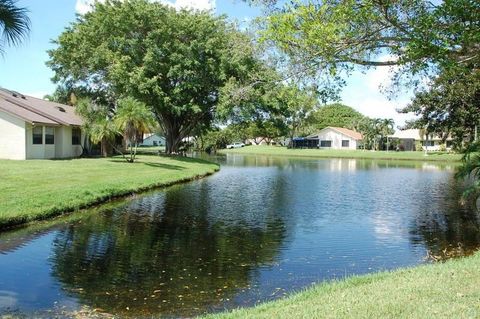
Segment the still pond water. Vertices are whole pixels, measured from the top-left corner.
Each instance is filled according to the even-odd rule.
[[[452,166],[442,164],[335,159],[321,160],[229,155],[215,158],[223,165],[220,172],[208,178],[135,197],[52,222],[0,234],[0,314],[52,317],[56,314],[64,316],[83,307],[127,317],[186,317],[244,306],[275,299],[318,282],[358,274],[413,265],[448,256],[468,254],[480,246],[479,214],[458,205],[460,186],[454,180]]]

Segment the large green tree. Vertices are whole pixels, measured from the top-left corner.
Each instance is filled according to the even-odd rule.
[[[329,126],[338,127],[343,127],[353,129],[355,129],[355,124],[364,118],[364,115],[363,115],[351,107],[338,103],[332,104],[320,107],[318,110],[310,114],[308,121],[310,123],[311,129],[317,131]]]
[[[92,90],[111,92],[116,96],[131,96],[151,107],[158,122],[166,136],[167,153],[177,152],[183,138],[188,136],[200,126],[207,126],[213,119],[221,88],[231,77],[240,77],[241,72],[246,72],[253,59],[250,41],[226,22],[224,17],[214,17],[210,13],[184,10],[178,11],[168,6],[145,0],[108,0],[104,3],[97,2],[93,11],[81,16],[64,31],[55,42],[58,48],[49,51],[50,59],[48,64],[55,72],[54,80],[74,88],[83,87]]]
[[[18,7],[15,0],[0,0],[0,53],[3,53],[4,47],[7,45],[17,45],[26,37],[30,30],[30,20],[27,14],[28,10],[26,8]]]

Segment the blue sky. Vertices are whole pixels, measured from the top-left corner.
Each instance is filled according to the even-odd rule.
[[[32,22],[32,30],[27,41],[15,48],[6,48],[4,57],[0,57],[0,86],[34,96],[41,97],[54,91],[56,85],[51,82],[52,72],[45,64],[48,59],[47,50],[54,47],[50,40],[55,39],[75,18],[76,12],[83,12],[88,9],[88,4],[91,0],[18,0],[18,5],[29,9],[29,15]],[[348,84],[341,95],[344,103],[355,108],[364,114],[373,117],[383,117],[394,118],[397,124],[402,124],[408,116],[398,114],[395,109],[403,106],[409,101],[409,94],[404,94],[394,101],[389,101],[384,95],[379,92],[378,85],[387,83],[389,71],[387,68],[380,68],[363,74],[359,72],[352,75],[348,80]],[[170,3],[177,7],[193,6],[202,9],[212,7],[216,14],[227,14],[230,18],[244,21],[253,18],[261,13],[259,9],[250,7],[240,0],[156,0]]]

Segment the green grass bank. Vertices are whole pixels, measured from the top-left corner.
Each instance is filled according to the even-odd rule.
[[[259,305],[255,307],[236,310],[231,312],[206,316],[204,319],[263,318],[289,319],[296,318],[419,318],[480,318],[480,260],[480,252],[472,256],[464,258],[450,260],[444,263],[431,264],[399,270],[349,278],[345,280],[318,285],[283,299]]]
[[[390,160],[402,160],[425,161],[436,161],[451,162],[460,161],[462,156],[458,154],[443,152],[429,152],[427,156],[422,152],[368,151],[370,150],[334,150],[312,149],[289,149],[285,147],[275,146],[247,146],[242,148],[221,150],[218,152],[226,154],[229,153],[237,154],[260,155],[283,156],[313,157],[318,158],[348,158],[367,159]]]
[[[107,158],[60,160],[36,160],[18,161],[0,160],[0,177],[2,188],[0,195],[0,229],[15,226],[35,220],[44,219],[104,202],[114,198],[158,187],[166,186],[191,180],[211,174],[220,168],[217,164],[197,159],[178,157],[165,157],[146,155],[140,155],[136,163],[128,163],[121,158]]]

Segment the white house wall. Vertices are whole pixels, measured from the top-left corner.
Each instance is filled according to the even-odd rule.
[[[357,141],[354,139],[335,130],[328,128],[327,128],[319,132],[318,136],[319,142],[319,146],[321,149],[320,144],[321,140],[328,140],[332,141],[332,146],[329,148],[324,148],[327,149],[357,149]],[[348,140],[349,142],[349,147],[342,147],[342,140]]]
[[[55,144],[49,145],[45,145],[45,127],[42,125],[43,139],[43,144],[33,144],[33,136],[32,132],[33,126],[27,125],[26,130],[26,159],[42,159],[65,158],[79,157],[82,153],[82,149],[81,145],[72,145],[72,127],[66,126],[61,126],[55,127],[55,136],[54,138]],[[81,143],[83,143],[84,135],[82,132]]]
[[[156,142],[158,146],[164,146],[165,144],[165,138],[157,135],[152,135],[148,137],[147,137],[144,139],[142,144],[140,145],[147,146],[154,146],[154,142]]]
[[[79,157],[82,153],[82,149],[81,145],[72,145],[72,127],[66,126],[61,126],[56,128],[55,133],[55,141],[56,153],[55,158],[68,158]],[[83,133],[82,131],[81,143],[83,143]]]
[[[430,145],[428,146],[422,145],[422,150],[425,151],[425,150],[430,151],[439,151],[443,149],[449,151],[453,148],[449,147],[446,147],[446,144],[441,141],[435,140],[434,143],[434,145]],[[420,141],[423,143],[426,141]]]
[[[25,139],[25,123],[24,121],[9,114],[4,112],[0,112],[0,158],[3,159],[24,160],[26,158]]]
[[[45,129],[42,125],[42,136],[43,141],[42,144],[33,144],[33,133],[32,135],[33,125],[26,125],[26,148],[27,154],[26,159],[46,159],[55,157],[55,149],[54,145],[49,145],[49,149],[47,153],[47,151],[44,142]],[[52,155],[49,157],[45,156],[48,154]]]

